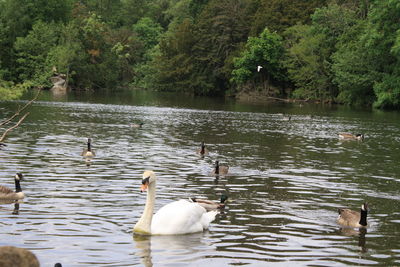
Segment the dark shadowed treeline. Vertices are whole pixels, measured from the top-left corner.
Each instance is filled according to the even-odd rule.
[[[380,108],[400,108],[400,23],[400,2],[396,0],[220,0],[0,0],[0,99],[16,98],[27,88],[35,87],[48,88],[52,86],[49,79],[55,72],[67,74],[69,87],[75,90],[106,88],[112,89],[121,86],[166,91],[186,92],[197,95],[235,95],[242,91],[258,91],[274,97],[286,97],[325,102],[335,102],[353,105],[373,105]]]

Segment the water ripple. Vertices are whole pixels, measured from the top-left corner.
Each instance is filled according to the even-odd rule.
[[[291,121],[283,121],[281,112],[243,112],[181,108],[50,102],[37,102],[32,108],[30,118],[6,139],[9,145],[0,151],[0,182],[13,188],[13,175],[18,171],[23,172],[27,179],[21,184],[27,197],[20,205],[18,214],[14,214],[14,204],[0,205],[1,245],[13,245],[32,249],[45,267],[60,262],[68,266],[187,266],[265,265],[288,266],[398,265],[400,261],[399,241],[397,237],[400,232],[399,193],[399,157],[400,127],[395,123],[364,113],[350,115],[328,109],[311,117],[299,109],[293,112]],[[181,236],[132,237],[132,228],[142,213],[146,195],[139,192],[142,172],[146,169],[152,169],[158,174],[156,210],[171,201],[192,196],[199,196],[217,200],[222,193],[229,194],[229,201],[225,209],[205,233]],[[337,209],[344,206],[357,210],[364,200],[370,203],[370,227],[364,232],[354,229],[341,229],[336,223]],[[337,133],[342,131],[367,133],[365,142],[344,142],[338,140]],[[79,157],[88,137],[92,138],[96,157],[89,162]],[[211,174],[216,158],[230,166],[230,174],[217,177]],[[201,159],[195,152],[204,139],[211,154]],[[14,102],[0,103],[0,119],[10,114]],[[130,122],[145,122],[140,130],[129,127]]]

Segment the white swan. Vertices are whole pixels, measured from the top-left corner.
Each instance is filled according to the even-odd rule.
[[[155,198],[156,178],[154,171],[145,171],[143,175],[141,191],[148,190],[146,202],[143,214],[132,230],[136,233],[156,235],[173,235],[200,232],[208,228],[209,224],[214,220],[218,211],[213,211],[207,212],[205,208],[196,203],[193,203],[186,200],[181,200],[170,203],[162,207],[157,213],[153,215]]]

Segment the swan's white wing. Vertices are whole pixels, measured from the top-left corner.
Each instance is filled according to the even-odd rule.
[[[196,203],[192,203],[185,200],[180,200],[168,204],[162,207],[152,218],[151,231],[152,234],[170,235],[177,234],[181,234],[198,232],[202,231],[207,228],[211,221],[215,218],[215,214],[207,213],[205,209]]]

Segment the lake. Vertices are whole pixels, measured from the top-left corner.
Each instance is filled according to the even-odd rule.
[[[400,266],[400,113],[301,103],[280,103],[260,104],[238,103],[233,100],[137,91],[123,91],[116,93],[74,93],[56,97],[45,91],[28,110],[30,114],[22,124],[8,135],[6,142],[8,146],[0,150],[0,184],[14,188],[13,178],[16,172],[23,172],[25,179],[21,184],[26,196],[16,213],[14,204],[0,204],[0,245],[10,245],[27,248],[36,254],[42,266],[53,266],[57,261],[66,266],[332,266],[358,265]],[[194,196],[217,200],[223,192],[230,197],[227,205],[206,232],[179,236],[134,236],[132,230],[143,210],[147,194],[140,192],[142,173],[148,169],[154,170],[158,178],[155,211],[169,202]],[[368,229],[341,228],[336,222],[338,208],[347,207],[359,211],[363,202],[369,203]],[[27,101],[0,101],[0,121],[12,115],[14,111]],[[96,155],[89,163],[79,155],[90,136]],[[338,139],[338,132],[364,133],[365,141],[343,141]],[[211,174],[215,160],[230,166],[228,175],[217,177]],[[196,153],[202,140],[211,153],[203,158]],[[130,123],[144,122],[142,129],[132,128]],[[289,121],[284,120],[285,116],[291,116]]]

